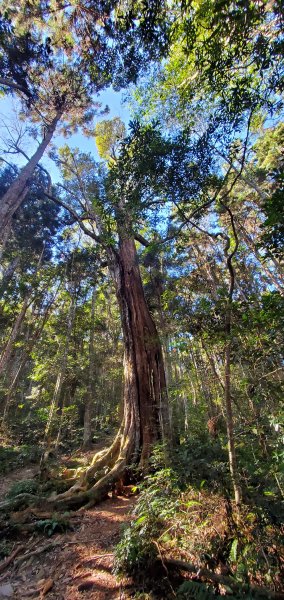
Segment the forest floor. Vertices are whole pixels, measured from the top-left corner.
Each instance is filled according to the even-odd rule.
[[[132,486],[124,486],[121,496],[112,491],[105,500],[91,509],[62,513],[51,512],[47,503],[11,512],[2,512],[0,527],[0,600],[85,600],[127,600],[131,598],[163,599],[177,596],[174,591],[184,584],[199,586],[193,592],[207,593],[207,581],[213,593],[217,588],[223,597],[225,592],[224,575],[238,586],[247,583],[247,578],[240,579],[237,569],[244,566],[248,571],[250,584],[262,588],[261,598],[284,598],[282,582],[283,555],[278,512],[269,498],[263,508],[244,504],[236,522],[229,499],[216,491],[190,485],[177,496],[167,469],[152,473],[146,490],[140,487],[137,504]],[[110,442],[104,440],[94,445],[88,453],[78,450],[68,455],[54,456],[50,460],[46,481],[39,481],[38,454],[36,460],[32,448],[18,446],[12,449],[4,444],[0,456],[0,501],[17,497],[24,492],[36,494],[38,489],[49,496],[57,485],[70,486],[70,480],[78,478],[78,470],[91,463],[92,456]],[[150,552],[152,562],[144,568],[139,567],[132,578],[119,579],[113,574],[115,546],[120,542],[123,525],[131,522],[134,506],[136,511],[132,544],[122,546],[122,553],[135,562],[135,548]],[[158,550],[158,558],[152,559],[153,548]],[[214,586],[215,576],[219,577],[220,584]],[[207,573],[199,574],[201,564]],[[183,568],[185,564],[194,566],[188,570]],[[37,489],[22,489],[28,485]],[[243,598],[252,597],[241,594]]]
[[[123,523],[129,521],[131,510],[135,502],[135,497],[118,496],[108,498],[99,505],[90,510],[77,513],[69,513],[66,517],[69,529],[48,537],[46,530],[43,535],[25,528],[24,523],[22,534],[18,535],[9,550],[9,555],[0,565],[0,599],[8,598],[19,600],[31,598],[54,600],[82,600],[86,597],[90,600],[123,600],[129,598],[131,580],[119,580],[113,575],[114,549],[119,539]],[[31,465],[11,472],[2,478],[0,488],[0,500],[4,498],[12,485],[24,480],[29,480],[36,476],[39,470],[38,465]],[[15,553],[16,555],[9,565],[4,565]],[[51,528],[57,517],[52,516]],[[18,524],[20,512],[15,515]],[[22,522],[26,522],[24,510]],[[84,454],[84,460],[90,458]],[[78,461],[83,457],[77,455]],[[43,513],[40,519],[45,519]]]

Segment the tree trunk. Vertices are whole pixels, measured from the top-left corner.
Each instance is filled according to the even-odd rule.
[[[232,308],[235,283],[235,272],[232,261],[238,249],[239,243],[234,220],[233,214],[226,204],[222,203],[230,217],[235,243],[233,250],[230,252],[231,244],[230,238],[228,238],[227,243],[224,249],[224,253],[226,258],[226,266],[228,270],[230,284],[225,315],[225,330],[226,338],[224,350],[224,366],[225,370],[224,385],[224,390],[226,410],[226,421],[228,444],[228,451],[229,465],[233,487],[236,506],[239,507],[242,500],[242,494],[235,447],[235,440],[233,414],[232,406],[231,385],[231,347],[232,325]]]
[[[241,505],[241,493],[235,448],[234,429],[231,393],[231,343],[228,339],[225,346],[225,393],[226,415],[228,446],[229,464],[233,487],[235,500],[237,506]]]
[[[58,111],[58,112],[48,127],[45,136],[38,147],[36,151],[19,175],[11,185],[4,195],[2,196],[0,204],[0,243],[5,244],[5,233],[9,227],[12,217],[15,212],[19,207],[27,195],[30,185],[30,179],[33,174],[36,167],[43,155],[54,134],[57,124],[62,115],[62,111]]]
[[[86,504],[87,508],[101,500],[117,480],[124,477],[129,466],[138,464],[141,469],[146,468],[154,443],[163,442],[169,447],[171,439],[168,398],[162,352],[157,330],[149,311],[144,294],[134,239],[120,236],[118,252],[108,249],[109,267],[114,280],[121,317],[125,349],[124,358],[124,409],[123,420],[119,431],[111,446],[96,454],[91,465],[82,475],[79,481],[67,491],[50,500],[59,508],[76,507]],[[106,466],[108,470],[104,476]]]
[[[13,277],[14,274],[20,262],[20,257],[18,254],[11,262],[7,267],[6,269],[1,268],[1,264],[0,267],[0,271],[2,271],[0,281],[0,299],[2,299],[5,292],[7,288],[9,283]],[[1,256],[0,259],[1,261]]]
[[[125,383],[124,392],[124,401],[126,414],[129,410],[136,416],[135,441],[133,450],[135,456],[140,455],[140,464],[144,465],[150,455],[153,444],[159,441],[168,441],[170,436],[169,413],[165,374],[161,347],[156,327],[151,316],[145,299],[134,240],[121,238],[120,242],[119,255],[119,278],[116,282],[116,287],[121,316],[125,347],[124,366]]]
[[[1,238],[0,257],[0,267],[1,273],[3,270],[2,266],[1,264],[3,256],[4,253],[7,245],[7,243],[11,235],[12,231],[12,224],[10,220],[9,222],[3,229]]]

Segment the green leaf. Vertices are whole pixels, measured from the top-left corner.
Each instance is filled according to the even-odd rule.
[[[189,508],[196,505],[201,505],[201,502],[192,500],[192,501],[187,502],[185,506]]]
[[[146,515],[143,515],[137,519],[135,523],[136,525],[140,525],[142,523],[146,520]]]
[[[238,538],[235,538],[232,543],[232,544],[229,557],[232,562],[236,562],[237,558]]]

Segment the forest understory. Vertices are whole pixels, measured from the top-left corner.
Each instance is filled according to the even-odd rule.
[[[110,439],[106,438],[95,444],[88,451],[79,449],[51,456],[43,470],[31,446],[9,446],[7,438],[1,450],[1,482],[0,491],[1,527],[0,598],[47,598],[59,600],[86,598],[97,600],[137,598],[141,600],[213,598],[225,596],[229,598],[283,599],[283,540],[281,536],[282,512],[274,497],[257,506],[251,498],[238,511],[229,496],[214,488],[213,482],[197,479],[186,483],[180,456],[175,469],[164,466],[162,449],[157,447],[148,473],[142,482],[126,485],[116,484],[95,507],[76,511],[52,510],[49,501],[51,492],[68,489],[72,481]],[[16,509],[3,510],[2,505],[15,499],[22,499]],[[37,499],[39,492],[41,497],[40,506]]]

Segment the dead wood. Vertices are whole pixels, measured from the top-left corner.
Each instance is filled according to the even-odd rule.
[[[205,568],[200,568],[192,563],[188,563],[178,559],[165,559],[164,557],[163,562],[166,566],[186,571],[195,575],[197,579],[202,579],[230,587],[234,591],[240,591],[249,593],[250,591],[271,600],[284,600],[284,593],[271,590],[259,586],[242,584],[237,582],[234,578],[230,576],[220,575]]]

